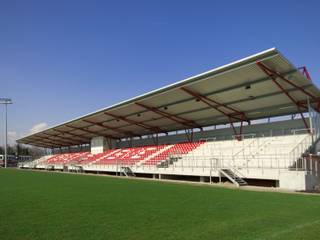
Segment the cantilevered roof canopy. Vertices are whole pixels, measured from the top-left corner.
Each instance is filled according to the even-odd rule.
[[[114,139],[146,135],[154,133],[164,133],[177,130],[199,128],[212,125],[246,121],[262,118],[306,112],[308,108],[307,104],[308,100],[314,109],[319,110],[320,91],[312,82],[305,68],[298,69],[285,59],[280,52],[273,48],[237,61],[178,82],[145,94],[111,106],[31,135],[26,136],[16,141],[20,143],[51,148],[90,143],[91,138],[97,136],[103,136]]]

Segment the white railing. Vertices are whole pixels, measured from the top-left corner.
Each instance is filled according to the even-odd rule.
[[[306,128],[303,128],[299,129],[292,129],[291,132],[293,135],[304,133],[309,133],[310,129]]]
[[[302,154],[306,152],[306,150],[312,146],[312,139],[311,135],[308,135],[300,141],[290,152],[289,155],[292,160],[292,166],[296,165],[296,166],[298,165],[297,162],[302,156]]]
[[[113,165],[96,164],[90,165],[84,165],[82,166],[84,170],[101,171],[106,171],[115,172],[118,176],[121,171],[121,167],[130,167],[134,173],[139,171],[152,173],[156,173],[160,171],[165,172],[175,172],[177,173],[185,171],[211,173],[220,169],[227,168],[237,173],[241,172],[254,170],[255,172],[259,171],[263,172],[267,170],[279,170],[306,171],[314,175],[318,176],[318,171],[320,170],[319,159],[307,155],[298,159],[294,165],[292,165],[292,158],[287,154],[263,154],[253,161],[248,160],[247,158],[235,160],[232,155],[186,157],[175,162],[167,167],[160,168],[156,165],[143,165],[139,166],[134,164],[124,164],[119,162]],[[63,169],[65,165],[57,164],[49,164],[48,167],[54,167],[54,169]]]
[[[253,138],[253,139],[249,144],[245,145],[243,145],[242,149],[237,152],[234,155],[233,153],[233,158],[235,158],[241,154],[241,152],[243,156],[244,155],[247,149],[248,151],[248,148],[251,153],[251,147],[256,144],[259,145],[259,138]]]
[[[288,169],[291,165],[292,162],[288,155],[289,154],[262,154],[264,155],[259,155],[259,157],[253,160],[248,156],[240,159],[240,158],[236,159],[231,155],[223,155],[191,157],[185,157],[178,161],[173,164],[172,168],[187,168],[196,169],[201,168],[205,169],[210,168],[239,168],[243,169],[248,168],[248,169],[252,168],[271,169]],[[215,161],[211,159],[219,159]]]
[[[299,163],[298,167],[307,172],[318,177],[319,176],[320,164],[320,159],[318,156],[316,157],[310,155],[308,156],[304,156],[299,160],[302,160],[297,163]]]
[[[241,136],[243,140],[244,139],[253,138],[260,138],[278,136],[284,136],[293,135],[304,134],[308,133],[309,129],[305,128],[284,128],[280,129],[272,130],[267,130],[256,132],[238,135],[226,135],[228,134],[222,135],[218,135],[211,137],[203,137],[198,140],[200,141],[211,142],[218,141],[231,140],[235,140],[237,136]],[[320,122],[320,114],[319,116],[319,124]],[[274,134],[275,131],[278,134]]]

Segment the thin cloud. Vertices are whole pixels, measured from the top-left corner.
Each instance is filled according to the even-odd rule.
[[[30,129],[29,133],[32,134],[39,132],[47,128],[48,124],[44,122],[36,124]]]
[[[17,132],[13,131],[8,131],[8,143],[10,144],[14,144],[17,138]]]

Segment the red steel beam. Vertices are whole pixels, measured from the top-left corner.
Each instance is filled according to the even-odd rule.
[[[66,146],[68,145],[64,145],[58,144],[55,142],[49,139],[40,137],[32,136],[34,137],[31,137],[36,139],[30,141],[34,141],[34,142],[46,145],[49,145],[58,147],[62,146]]]
[[[316,98],[315,96],[307,91],[301,87],[290,81],[283,76],[278,72],[265,65],[265,64],[260,61],[257,61],[257,65],[265,72],[267,71],[269,76],[272,75],[275,80],[277,77],[294,87],[298,89],[302,92],[308,96],[312,99]]]
[[[315,110],[320,113],[320,98],[315,98],[317,99],[310,99],[309,101],[310,105],[312,103],[316,103],[317,105],[314,110]],[[301,105],[307,105],[308,103],[308,101],[306,100],[305,100],[298,101],[298,104]]]
[[[249,122],[244,112],[241,112],[237,110],[232,107],[226,105],[202,95],[199,93],[191,90],[184,87],[181,87],[181,91],[182,90],[192,96],[201,101],[210,107],[216,110],[225,116],[228,117],[230,124],[234,132],[237,139],[241,141],[243,121],[245,121]],[[234,119],[241,122],[240,130],[238,135],[235,127],[234,126],[232,119]],[[227,113],[227,112],[222,110],[221,108],[229,109],[227,110],[231,111],[231,113]]]
[[[143,128],[154,132],[161,133],[167,133],[167,132],[158,127],[154,126],[144,123],[136,121],[126,118],[126,117],[113,114],[107,112],[103,113],[105,114],[119,120],[121,120],[131,124],[136,125]]]
[[[45,133],[40,133],[47,136],[49,136],[47,137],[53,140],[55,140],[51,138],[54,137],[60,139],[59,141],[71,144],[76,144],[74,145],[78,144],[82,144],[82,142],[75,140],[67,140],[70,138],[65,139],[64,137],[60,137],[59,135],[53,135]]]
[[[235,109],[234,108],[218,102],[219,101],[214,100],[202,95],[199,93],[191,90],[184,87],[181,87],[181,89],[190,95],[193,96],[206,104],[212,108],[213,108],[229,118],[233,118],[237,120],[243,121],[244,120],[248,121],[246,116],[244,112],[241,112]],[[232,113],[228,113],[220,109],[220,108],[224,108],[229,110],[233,112]],[[241,117],[236,117],[236,116],[240,116]]]
[[[268,75],[271,79],[286,96],[296,105],[299,112],[303,121],[305,126],[309,133],[311,133],[310,129],[305,118],[304,117],[302,112],[301,109],[302,108],[308,109],[308,107],[302,104],[298,104],[300,103],[294,99],[284,88],[277,80],[276,78],[279,77],[279,74],[267,67],[262,63],[259,61],[256,62],[256,63],[261,70],[267,75]],[[280,75],[281,77],[279,78],[283,79],[285,78]],[[308,93],[307,95],[309,96]]]
[[[312,81],[311,77],[308,71],[306,66],[304,66],[297,69],[301,70],[301,73],[310,81]]]
[[[62,145],[58,142],[60,142],[64,145],[62,146],[70,146],[70,143],[58,140],[58,141],[53,140],[47,137],[46,138],[42,138],[43,141],[50,141],[48,142],[53,143],[57,145]]]
[[[60,146],[56,145],[53,145],[49,143],[47,143],[36,141],[32,141],[34,142],[29,142],[25,144],[33,145],[38,147],[47,148],[56,148]]]
[[[44,138],[47,139],[53,142],[57,142],[56,143],[60,142],[64,144],[71,145],[77,145],[80,143],[77,143],[69,141],[58,139],[56,140],[49,137]]]
[[[318,97],[314,99],[310,99],[309,102],[312,103],[319,103],[320,101],[320,97]],[[306,100],[300,100],[302,101],[297,101],[298,103],[304,105],[308,103],[308,101]]]
[[[108,138],[115,139],[119,139],[115,137],[110,135],[104,134],[99,134],[98,132],[92,131],[89,130],[84,128],[85,127],[76,127],[68,125],[66,125],[67,127],[72,128],[78,130],[79,130],[92,134],[96,135],[100,136],[98,135],[104,136]]]
[[[80,136],[76,134],[74,134],[69,131],[65,131],[54,129],[53,130],[62,134],[68,134],[74,137],[76,137],[83,140],[83,141],[87,141],[89,140],[85,137]]]
[[[32,145],[39,147],[46,148],[56,148],[60,147],[57,145],[53,145],[49,143],[45,143],[37,141],[32,142],[26,143]]]
[[[49,136],[57,138],[62,140],[65,141],[75,144],[83,144],[83,139],[82,141],[78,141],[80,140],[69,138],[71,137],[60,136],[60,134],[55,135],[51,135],[47,134]]]
[[[156,113],[161,116],[165,117],[173,121],[188,127],[194,128],[198,128],[202,129],[202,127],[195,122],[191,120],[186,119],[179,116],[174,115],[166,112],[164,112],[155,107],[148,106],[144,104],[136,102],[135,104],[148,110]]]
[[[90,124],[99,126],[106,129],[111,130],[118,133],[132,136],[141,136],[139,135],[135,135],[133,132],[129,131],[122,130],[117,128],[113,127],[103,124],[103,122],[95,122],[87,120],[83,119],[85,120],[81,120],[87,123],[91,123]]]

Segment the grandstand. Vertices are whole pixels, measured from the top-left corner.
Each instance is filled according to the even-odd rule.
[[[313,83],[306,67],[298,68],[289,62],[277,49],[273,48],[145,94],[33,134],[29,135],[17,140],[21,144],[27,144],[49,149],[51,154],[30,162],[21,163],[20,168],[27,168],[104,173],[119,175],[165,179],[190,179],[205,182],[214,182],[229,181],[238,186],[251,184],[276,187],[301,191],[317,189],[319,182],[319,164],[318,147],[320,128],[320,91]]]

